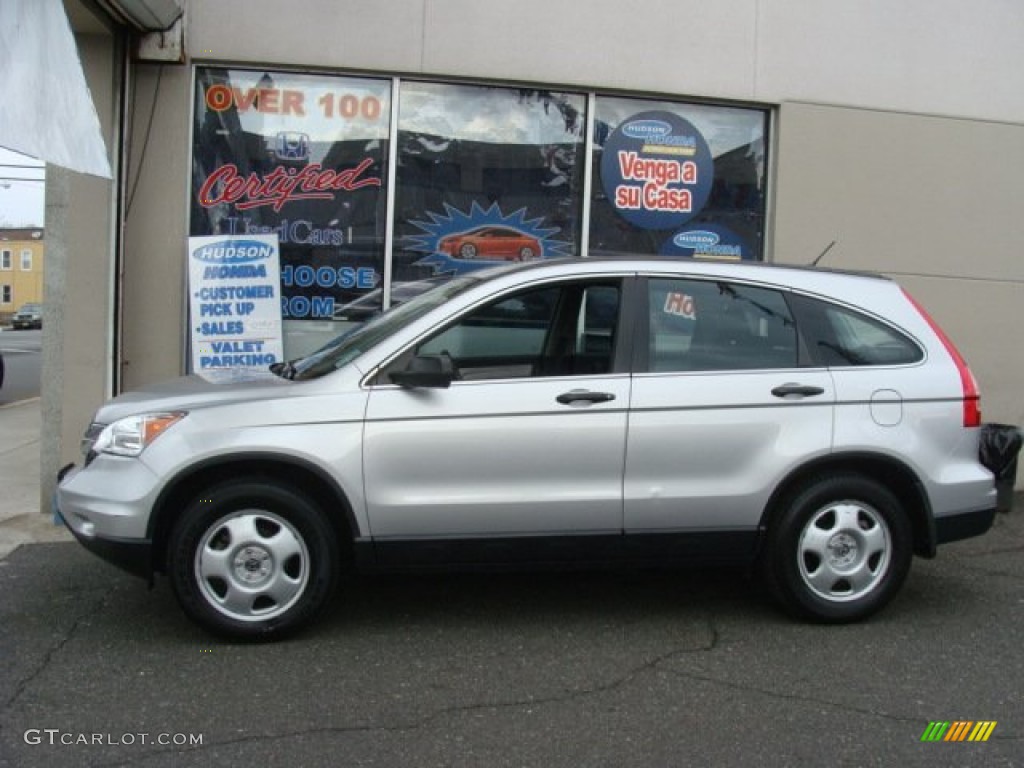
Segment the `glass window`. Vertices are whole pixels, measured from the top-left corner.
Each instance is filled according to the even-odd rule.
[[[285,319],[285,355],[294,356],[312,349],[337,332],[332,321],[352,302],[379,303],[384,264],[387,169],[391,80],[199,67],[197,71],[190,235],[277,234],[280,240],[282,312]]]
[[[804,297],[797,297],[795,303],[803,335],[816,362],[830,367],[909,364],[923,360],[923,351],[914,341],[892,327],[850,309]]]
[[[784,298],[776,291],[718,281],[652,279],[648,282],[649,322],[648,370],[656,372],[788,368],[797,366],[797,348],[795,326]]]
[[[0,251],[0,269],[7,270],[12,270],[12,252],[9,250]]]
[[[31,271],[33,262],[32,251],[28,249],[21,250],[21,271]]]
[[[395,285],[439,275],[459,274],[500,262],[578,255],[581,226],[585,97],[581,94],[495,87],[402,81],[398,122],[394,265]]]
[[[590,252],[617,251],[742,259],[763,259],[765,207],[767,111],[753,109],[610,97],[597,98],[593,154],[594,181],[591,189]]]
[[[602,374],[612,371],[621,288],[617,283],[575,283],[543,287],[506,296],[471,313],[419,345],[395,364],[396,369],[404,368],[411,356],[443,356],[451,359],[459,379],[471,380]]]
[[[10,304],[12,300],[12,286],[8,285],[2,285],[2,298],[0,301],[5,304]]]

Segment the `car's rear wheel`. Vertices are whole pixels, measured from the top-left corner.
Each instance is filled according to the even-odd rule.
[[[848,622],[863,619],[880,610],[896,594],[908,573],[912,556],[912,533],[906,514],[897,498],[884,486],[868,477],[852,473],[842,473],[804,483],[780,504],[780,513],[770,526],[763,564],[768,584],[786,607],[801,617],[828,622]]]
[[[460,257],[466,259],[474,259],[477,255],[477,247],[470,243],[464,243],[459,250]]]
[[[521,261],[525,261],[532,260],[535,255],[534,251],[530,246],[525,246],[520,249],[519,253],[519,257]]]
[[[188,617],[217,634],[243,639],[269,639],[284,636],[305,624],[321,610],[334,591],[338,566],[338,547],[332,530],[318,507],[298,490],[254,479],[224,482],[200,494],[190,503],[175,526],[170,539],[170,578],[178,600]]]

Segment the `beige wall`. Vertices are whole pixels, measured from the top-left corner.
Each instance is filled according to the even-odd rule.
[[[823,258],[822,266],[870,270],[892,275],[921,301],[952,338],[967,359],[981,387],[985,420],[1024,425],[1024,227],[1020,222],[1024,206],[1024,126],[1018,125],[790,103],[782,106],[779,119],[775,202],[774,259],[783,263],[808,263],[834,239],[838,244]]]
[[[113,276],[115,183],[49,166],[47,170],[46,211],[47,249],[46,288],[41,393],[43,429],[41,435],[41,508],[48,509],[56,472],[63,464],[80,459],[79,440],[98,404],[109,394],[109,375],[112,352],[110,342],[112,310],[109,300]],[[76,38],[83,67],[99,117],[109,156],[114,158],[117,107],[113,73],[115,63],[111,37],[87,36]]]
[[[183,354],[186,249],[190,160],[189,126],[192,73],[188,67],[164,66],[162,74],[156,65],[139,64],[135,84],[137,111],[130,143],[134,149],[127,172],[130,206],[124,230],[122,354],[122,388],[130,390],[149,382],[181,374]],[[155,104],[153,131],[143,154],[150,105]]]
[[[491,0],[296,0],[189,0],[189,51],[195,58],[332,67],[616,88],[777,103],[796,100],[1024,122],[1024,4],[1014,0],[841,0],[647,0],[641,4],[609,0],[519,0],[510,3]]]

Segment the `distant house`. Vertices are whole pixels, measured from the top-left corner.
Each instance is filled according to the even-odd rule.
[[[43,302],[44,234],[43,228],[13,228],[0,230],[0,324],[6,324],[17,309],[24,304],[34,302],[39,303]]]

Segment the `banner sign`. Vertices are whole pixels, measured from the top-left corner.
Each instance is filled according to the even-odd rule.
[[[670,112],[652,111],[635,114],[622,122],[611,134],[605,143],[601,163],[601,177],[605,193],[619,215],[641,229],[662,230],[679,228],[700,212],[708,201],[714,176],[713,159],[708,145],[701,133],[688,121]]]
[[[281,309],[279,242],[275,235],[256,235],[241,237],[218,236],[189,237],[189,279],[192,370],[207,379],[221,379],[237,376],[240,371],[265,371],[270,365],[283,359]]]

